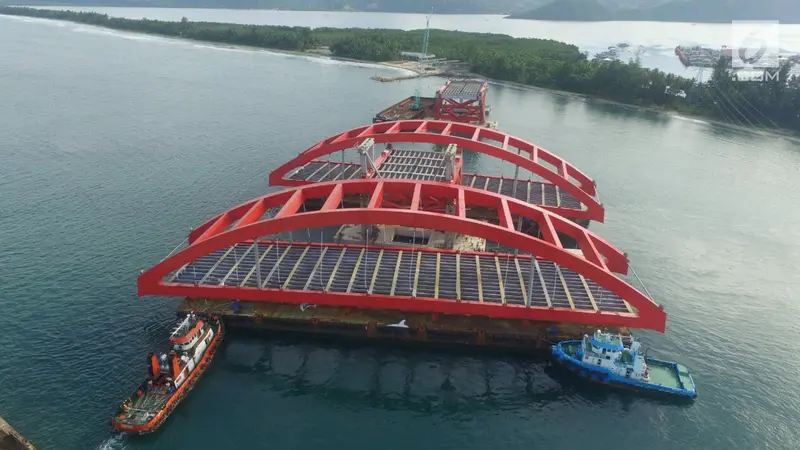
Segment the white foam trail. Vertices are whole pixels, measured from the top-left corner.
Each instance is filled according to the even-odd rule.
[[[100,444],[97,448],[97,450],[122,450],[126,448],[126,446],[122,435],[116,435],[110,437]]]
[[[268,53],[272,55],[284,56],[285,57],[301,59],[319,64],[341,66],[346,66],[363,68],[380,69],[390,71],[400,72],[406,74],[414,74],[414,72],[406,69],[376,63],[342,60],[322,55],[310,55],[286,53],[278,51],[272,51],[269,49],[245,49],[245,51],[259,51]]]
[[[52,20],[48,19],[19,16],[5,15],[0,15],[0,19],[4,19],[13,20],[20,22],[29,23],[37,23],[42,24],[59,27],[65,27],[67,23]]]
[[[231,52],[244,53],[250,52],[250,50],[232,47],[227,47],[220,45],[214,45],[194,44],[193,47],[202,49],[206,49]]]
[[[131,40],[144,41],[159,42],[170,43],[170,39],[142,34],[134,33],[127,33],[114,31],[96,27],[78,26],[72,30],[81,33],[109,36]]]
[[[703,120],[684,116],[676,114],[671,114],[671,117],[680,120],[691,122],[693,123],[706,125],[710,124],[710,122]]]

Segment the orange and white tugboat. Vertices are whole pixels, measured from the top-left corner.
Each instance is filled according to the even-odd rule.
[[[224,326],[220,318],[216,316],[201,318],[189,312],[169,338],[172,350],[159,356],[151,352],[148,357],[149,376],[137,389],[118,409],[112,419],[112,428],[125,433],[144,434],[156,431],[193,387],[210,363],[224,336]]]

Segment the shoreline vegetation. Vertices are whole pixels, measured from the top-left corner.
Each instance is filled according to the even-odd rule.
[[[789,62],[756,80],[740,80],[724,60],[720,61],[707,83],[642,67],[636,59],[628,62],[591,59],[575,46],[551,40],[514,38],[508,35],[431,30],[430,52],[440,57],[467,63],[471,73],[497,81],[562,91],[656,111],[670,111],[738,126],[796,132],[800,130],[800,79],[789,75]],[[188,21],[185,17],[179,22],[117,18],[97,13],[0,6],[0,14],[69,21],[123,31],[266,49],[301,55],[320,56],[319,48],[327,48],[332,57],[348,61],[376,63],[392,67],[399,67],[385,62],[400,60],[400,52],[417,48],[423,39],[424,30],[350,29],[247,25]]]

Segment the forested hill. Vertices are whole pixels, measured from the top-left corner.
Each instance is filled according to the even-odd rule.
[[[255,9],[268,9],[322,11],[361,11],[415,13],[429,13],[433,11],[440,14],[495,14],[502,15],[529,10],[540,6],[550,0],[30,0],[26,1],[0,0],[0,4],[52,5],[65,6],[116,6],[139,7],[175,7],[198,8]]]
[[[558,0],[530,11],[522,13],[512,14],[509,18],[561,21],[604,21],[612,19],[612,9],[604,6],[595,0]]]
[[[521,13],[513,13],[509,18],[522,19],[573,21],[648,21],[714,23],[729,23],[734,20],[777,20],[783,23],[800,23],[800,2],[793,0],[762,0],[755,2],[748,0],[674,0],[654,6],[629,7],[596,0],[557,0]]]

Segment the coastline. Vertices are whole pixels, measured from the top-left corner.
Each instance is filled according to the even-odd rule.
[[[677,119],[685,119],[725,128],[732,130],[770,137],[778,136],[800,143],[800,134],[785,129],[773,128],[760,128],[735,124],[726,122],[700,115],[682,113],[674,110],[649,106],[643,106],[620,102],[599,97],[555,89],[522,84],[480,77],[487,80],[492,85],[511,87],[516,89],[538,91],[568,97],[574,100],[580,100],[600,104],[611,105],[644,113],[656,114]]]
[[[425,73],[413,68],[413,63],[393,61],[372,61],[338,56],[322,53],[317,49],[300,51],[270,48],[250,45],[228,44],[213,41],[196,39],[188,37],[181,37],[135,30],[125,30],[65,19],[56,19],[25,15],[12,15],[0,13],[0,16],[29,18],[57,22],[66,22],[118,32],[153,36],[167,39],[201,43],[223,48],[251,51],[262,51],[275,54],[332,60],[377,68],[387,68],[405,72],[407,74],[395,77],[371,77],[380,81],[400,81],[433,76],[459,78],[481,78],[494,85],[526,90],[535,90],[595,103],[612,105],[642,112],[705,122],[705,123],[738,131],[758,134],[764,136],[778,136],[800,142],[800,134],[781,128],[760,128],[724,122],[717,119],[697,114],[689,114],[666,108],[643,106],[612,100],[600,97],[556,89],[500,80],[469,72],[456,75],[444,72]]]
[[[489,84],[523,90],[539,91],[571,98],[575,100],[580,100],[620,107],[645,113],[657,114],[673,118],[703,122],[707,124],[727,128],[733,130],[767,136],[778,136],[800,142],[800,135],[787,130],[774,128],[764,129],[734,124],[695,114],[687,114],[664,108],[635,105],[588,95],[561,90],[517,83],[494,79],[471,73],[466,74],[454,78],[478,78],[486,80]],[[448,74],[426,74],[412,68],[407,68],[395,62],[381,62],[376,64],[416,73],[416,76],[410,76],[405,79],[430,76],[439,76],[446,77]],[[356,62],[364,62],[345,58],[330,57],[334,59]]]

